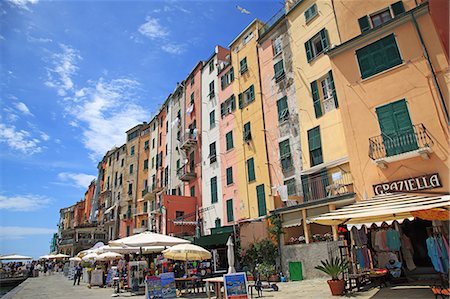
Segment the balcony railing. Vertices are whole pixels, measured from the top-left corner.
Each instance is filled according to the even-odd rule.
[[[428,151],[434,143],[423,124],[415,124],[410,131],[398,132],[391,134],[383,134],[369,139],[369,157],[374,161],[410,152],[419,151],[422,149]]]
[[[280,19],[284,17],[285,13],[285,9],[283,8],[282,8],[273,16],[272,16],[270,20],[266,22],[264,26],[259,30],[259,36],[260,38],[274,26]]]
[[[190,149],[196,146],[198,136],[197,129],[193,129],[181,136],[179,142],[180,140],[180,148],[185,151]]]
[[[196,178],[196,174],[194,168],[192,167],[188,164],[185,165],[181,167],[177,170],[177,174],[180,180],[183,181],[188,182]]]
[[[339,172],[337,173],[329,174],[327,173],[323,174],[319,174],[312,176],[302,176],[302,183],[304,199],[304,202],[309,202],[313,201],[341,195],[349,194],[354,192],[353,185],[353,179],[350,172],[345,173]]]

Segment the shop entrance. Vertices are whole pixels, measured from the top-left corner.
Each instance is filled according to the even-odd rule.
[[[406,220],[402,223],[401,227],[404,234],[409,237],[414,250],[413,258],[414,262],[417,267],[433,267],[431,260],[428,255],[426,240],[428,237],[427,228],[432,227],[432,223],[433,222],[416,218],[415,220],[411,221]]]

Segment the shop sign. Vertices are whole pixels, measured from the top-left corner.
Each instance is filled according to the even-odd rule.
[[[248,299],[247,288],[246,273],[240,272],[242,273],[238,273],[228,274],[224,275],[224,284],[226,299]]]
[[[146,278],[146,299],[162,299],[163,297],[161,278],[157,276],[150,276]]]
[[[433,173],[435,174],[426,175],[389,182],[373,185],[373,188],[376,195],[393,192],[408,192],[417,191],[442,187],[441,181],[438,173]]]

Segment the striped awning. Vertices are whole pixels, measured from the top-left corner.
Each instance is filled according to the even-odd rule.
[[[361,201],[355,203],[338,209],[334,211],[317,216],[308,218],[308,222],[311,222],[326,225],[351,224],[358,224],[380,222],[387,221],[400,220],[413,217],[412,212],[439,208],[447,210],[450,208],[450,195],[440,195],[436,196],[402,193],[388,193],[378,195],[370,199]]]

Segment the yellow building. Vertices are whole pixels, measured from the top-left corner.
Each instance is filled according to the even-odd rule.
[[[264,123],[264,115],[261,97],[257,47],[258,30],[264,26],[260,21],[256,19],[240,33],[230,45],[232,65],[235,71],[235,81],[233,85],[233,91],[237,99],[237,109],[233,112],[235,121],[233,136],[235,146],[232,150],[236,151],[236,166],[239,181],[238,188],[240,203],[240,214],[242,219],[250,219],[265,216],[268,210],[274,209],[273,197],[271,193],[271,188],[266,148],[266,141]]]

